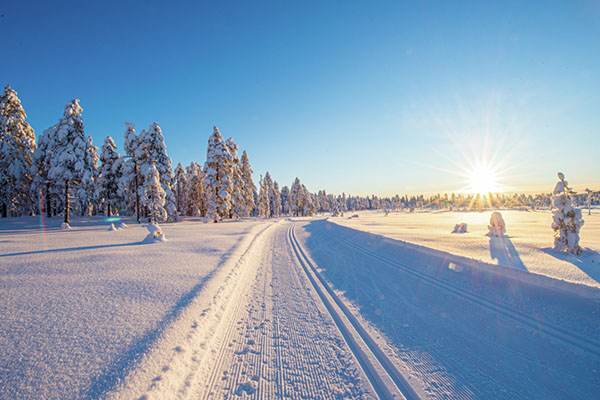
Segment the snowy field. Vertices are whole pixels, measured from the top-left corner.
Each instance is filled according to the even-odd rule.
[[[487,235],[491,212],[458,212],[454,211],[392,212],[386,216],[382,211],[366,211],[355,213],[345,213],[344,217],[329,218],[331,222],[347,227],[470,258],[497,265],[505,266],[572,282],[600,287],[600,209],[594,208],[590,216],[585,209],[583,216],[585,223],[581,230],[581,245],[587,250],[577,256],[552,250],[553,243],[552,218],[550,211],[534,211],[500,210],[506,224],[506,236],[502,238],[491,238]],[[467,224],[468,229],[466,233],[451,233],[455,225],[463,222]],[[359,218],[351,218],[356,214]]]
[[[108,224],[100,218],[73,219],[69,231],[60,231],[61,216],[46,221],[46,230],[41,230],[38,218],[9,219],[0,222],[0,380],[0,398],[71,398],[94,397],[116,383],[196,295],[218,267],[224,263],[248,233],[260,228],[261,223],[250,222],[213,225],[190,221],[163,225],[168,243],[141,244],[148,231],[127,219],[128,229],[108,231]]]
[[[595,397],[600,387],[600,294],[594,272],[594,238],[598,228],[597,213],[587,218],[582,233],[582,245],[593,250],[581,257],[588,270],[566,276],[562,269],[575,265],[547,249],[552,245],[547,212],[503,212],[508,236],[504,263],[514,268],[498,268],[486,233],[489,213],[364,213],[357,218],[286,218],[205,224],[194,218],[162,226],[168,241],[142,244],[148,230],[129,220],[127,229],[111,231],[101,218],[74,219],[71,230],[61,231],[59,218],[53,218],[42,231],[38,218],[8,219],[0,223],[0,398],[20,399],[109,398],[248,398],[337,399],[341,398],[474,399],[587,399]],[[468,222],[468,234],[449,234],[456,223]],[[551,261],[545,273],[535,255],[542,255]],[[515,252],[524,267],[517,268]]]

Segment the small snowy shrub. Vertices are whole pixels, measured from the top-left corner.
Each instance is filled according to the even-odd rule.
[[[502,216],[500,212],[493,212],[490,219],[490,225],[487,226],[489,231],[487,235],[491,237],[501,237],[505,234],[506,230],[505,223]]]
[[[564,180],[564,174],[558,173],[559,180],[554,189],[552,198],[555,209],[553,212],[553,219],[552,228],[555,232],[554,237],[554,249],[562,251],[567,251],[574,254],[579,254],[582,249],[579,245],[579,232],[584,223],[582,216],[581,210],[573,207],[573,202],[571,197],[572,191],[568,186],[568,182]]]
[[[153,223],[151,222],[145,227],[148,229],[149,233],[144,240],[145,243],[151,243],[157,241],[165,242],[167,240],[161,228],[157,223]]]

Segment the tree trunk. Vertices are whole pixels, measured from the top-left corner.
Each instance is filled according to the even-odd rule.
[[[7,206],[8,205],[4,204],[2,206],[2,218],[7,218]]]
[[[65,185],[65,215],[64,222],[68,224],[69,222],[69,180],[66,180]]]
[[[111,217],[111,206],[109,202],[107,205],[107,217]]]

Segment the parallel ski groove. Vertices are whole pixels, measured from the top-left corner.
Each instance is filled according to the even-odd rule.
[[[368,358],[357,344],[348,329],[355,330],[367,346],[371,353],[379,362],[398,389],[407,400],[419,399],[419,397],[406,380],[363,327],[330,287],[307,257],[296,238],[294,232],[295,224],[289,228],[288,236],[293,249],[301,265],[315,290],[323,302],[353,352],[378,395],[382,398],[393,398],[392,394],[383,382],[381,377],[377,374]],[[351,328],[345,325],[309,271],[310,269],[351,324]]]
[[[469,293],[464,291],[458,287],[449,283],[441,281],[425,273],[420,272],[409,266],[376,253],[369,250],[348,240],[329,233],[325,233],[329,236],[369,256],[423,280],[456,296],[464,298],[482,307],[499,313],[506,317],[526,325],[555,339],[600,357],[600,344],[593,340],[585,338],[559,327],[554,326],[546,322],[534,320],[528,315],[524,313],[480,296],[474,293]]]

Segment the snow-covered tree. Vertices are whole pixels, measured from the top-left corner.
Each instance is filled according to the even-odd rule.
[[[185,215],[188,209],[188,180],[184,169],[181,163],[179,163],[175,169],[174,174],[174,185],[176,193],[176,203],[177,211],[179,215]]]
[[[31,171],[33,177],[33,181],[31,187],[31,197],[35,199],[39,199],[40,203],[39,212],[42,213],[44,207],[48,217],[52,216],[52,197],[57,196],[57,186],[50,181],[49,172],[51,164],[51,160],[55,153],[54,147],[56,144],[56,125],[44,131],[38,139],[37,147],[33,154],[33,161]]]
[[[245,149],[242,154],[241,161],[241,171],[243,179],[244,184],[244,188],[243,192],[245,209],[244,216],[248,217],[251,213],[255,206],[254,194],[257,190],[255,185],[252,179],[252,175],[253,171],[250,165],[249,158]]]
[[[165,208],[170,220],[177,220],[177,209],[173,183],[174,181],[171,164],[171,159],[168,157],[161,128],[155,121],[147,131],[142,131],[139,138],[140,144],[138,149],[140,163],[138,168],[144,168],[148,167],[152,164],[154,164],[159,174],[160,182],[165,193]]]
[[[88,193],[88,187],[94,185],[95,173],[94,157],[90,154],[93,149],[90,140],[85,137],[84,127],[81,113],[82,109],[79,104],[79,99],[75,99],[66,104],[63,116],[55,126],[55,146],[53,146],[54,153],[50,161],[49,177],[55,184],[63,189],[64,197],[64,216],[65,224],[69,223],[70,199],[70,186],[82,185],[82,193],[78,193],[78,197]],[[77,201],[85,201],[84,196]]]
[[[238,146],[230,137],[226,142],[226,146],[232,158],[231,163],[231,177],[232,181],[230,218],[240,218],[244,217],[246,212],[245,197],[245,182],[243,177],[242,164],[237,154]]]
[[[206,205],[203,181],[203,175],[202,168],[197,163],[193,162],[187,168],[187,177],[188,185],[187,189],[188,197],[188,215],[193,216],[206,216]]]
[[[261,174],[259,182],[259,192],[257,205],[258,213],[260,217],[266,218],[270,216],[270,204],[268,195],[269,191],[268,187],[265,182]]]
[[[289,200],[290,208],[290,212],[292,216],[299,216],[303,215],[303,198],[304,194],[302,190],[302,185],[297,177],[296,178],[290,190],[290,196]]]
[[[97,183],[100,196],[103,197],[107,215],[111,216],[116,209],[119,200],[119,183],[122,177],[122,164],[123,160],[118,152],[116,152],[116,146],[112,137],[107,136],[101,149],[100,160],[101,164],[99,170]]]
[[[559,172],[558,175],[559,181],[556,185],[553,191],[553,203],[557,210],[553,210],[553,220],[552,227],[555,232],[554,244],[554,248],[561,251],[567,251],[574,254],[578,254],[583,250],[579,245],[579,232],[584,223],[580,209],[574,208],[572,197],[573,192],[568,186],[568,182],[564,180],[564,175]]]
[[[7,85],[3,93],[0,97],[0,200],[2,217],[7,217],[9,211],[14,216],[33,211],[30,194],[32,179],[32,157],[36,148],[34,131],[25,120],[27,117],[16,92]]]
[[[229,212],[231,208],[231,195],[233,183],[231,174],[232,158],[222,137],[216,125],[208,141],[207,158],[204,168],[204,188],[207,200],[207,210],[206,221],[211,220],[217,222],[229,216]]]
[[[140,144],[140,138],[135,131],[135,125],[132,123],[125,122],[126,130],[124,134],[124,148],[126,156],[125,160],[122,165],[122,169],[121,178],[119,182],[119,193],[121,197],[126,200],[127,208],[134,211],[139,216],[141,209],[141,199],[144,193],[143,182],[143,178],[140,172],[142,150]]]
[[[156,224],[157,222],[166,220],[168,217],[168,213],[164,207],[166,198],[166,194],[160,181],[160,175],[154,163],[148,165],[144,165],[143,174],[144,172],[144,203],[147,207],[149,212],[149,219],[152,224]]]
[[[325,190],[322,190],[318,192],[319,207],[319,211],[323,213],[324,212],[328,212],[329,210],[329,205],[327,199],[327,194]]]
[[[275,181],[274,180],[273,187],[272,197],[271,204],[271,215],[274,217],[279,217],[281,214],[282,210],[282,206],[280,193],[279,184]]]
[[[84,172],[74,188],[74,196],[75,204],[78,206],[81,216],[92,214],[93,208],[98,202],[99,198],[98,188],[96,183],[98,172],[98,165],[99,157],[97,152],[99,147],[93,145],[92,138],[88,135],[86,142],[85,149],[81,163],[81,170]]]
[[[282,214],[285,215],[290,215],[290,202],[289,204],[290,198],[290,192],[289,187],[285,186],[281,189],[280,198],[281,196],[282,210]]]
[[[274,190],[273,181],[271,177],[269,172],[267,171],[264,177],[263,182],[264,187],[269,207],[268,206],[269,211],[267,217],[272,217],[273,215],[274,209],[273,211],[274,205]]]

